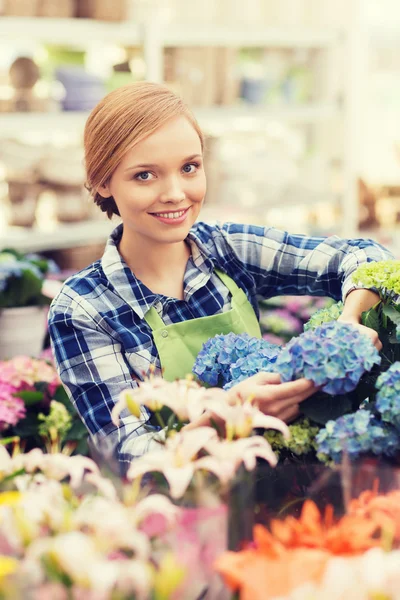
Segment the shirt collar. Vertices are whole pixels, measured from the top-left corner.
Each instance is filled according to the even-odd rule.
[[[211,257],[206,245],[200,238],[196,231],[196,226],[194,226],[187,236],[187,240],[191,248],[191,254],[192,260],[195,266],[205,274],[209,275],[213,272],[215,265],[215,259]]]
[[[159,299],[159,295],[156,295],[139,280],[135,276],[120,254],[118,249],[118,245],[122,237],[123,225],[119,224],[112,232],[108,239],[104,253],[101,260],[102,269],[107,279],[115,289],[120,297],[130,306],[141,319]]]
[[[159,301],[162,296],[158,294],[155,294],[138,279],[134,275],[122,257],[118,250],[118,246],[122,236],[123,225],[119,224],[112,232],[108,239],[101,261],[101,266],[106,277],[118,294],[135,312],[142,320],[151,307]],[[195,230],[191,230],[188,235],[187,240],[191,248],[191,259],[195,267],[209,277],[214,269],[214,259],[209,256],[206,245],[200,239]]]

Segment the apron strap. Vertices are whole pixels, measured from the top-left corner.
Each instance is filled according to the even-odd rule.
[[[152,306],[149,310],[144,316],[145,320],[152,330],[152,331],[161,328],[165,327],[165,325],[162,319],[158,313],[154,306]]]
[[[240,291],[240,289],[232,278],[230,277],[224,272],[218,269],[215,269],[214,271],[216,275],[217,275],[227,288],[231,294],[233,296],[236,292]]]
[[[165,327],[165,325],[162,319],[157,311],[153,305],[149,310],[144,316],[144,320],[145,320],[152,330],[154,330]],[[240,290],[240,289],[237,285],[232,278],[222,271],[215,269],[214,272],[220,279],[228,289],[232,296]]]

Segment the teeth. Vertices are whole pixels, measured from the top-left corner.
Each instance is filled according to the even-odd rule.
[[[168,219],[175,219],[179,218],[185,214],[185,210],[177,212],[169,213],[155,213],[156,215],[157,216]]]

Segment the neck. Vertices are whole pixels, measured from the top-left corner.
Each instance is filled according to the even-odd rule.
[[[119,246],[119,252],[137,278],[144,280],[154,277],[164,279],[168,273],[174,273],[177,268],[186,263],[190,255],[190,250],[188,245],[184,241],[173,243],[169,243],[158,244],[153,240],[140,239],[133,236],[128,236],[123,234]]]

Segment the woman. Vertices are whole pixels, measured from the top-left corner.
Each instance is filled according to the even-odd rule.
[[[372,241],[313,238],[285,233],[275,229],[233,224],[218,226],[196,223],[206,192],[206,179],[203,167],[204,138],[193,115],[180,98],[163,86],[149,83],[136,83],[111,92],[93,110],[87,122],[84,136],[87,183],[96,204],[111,217],[119,214],[123,222],[111,234],[102,258],[68,280],[52,305],[49,317],[50,334],[61,379],[71,399],[97,445],[101,447],[108,441],[122,463],[148,450],[152,435],[145,426],[150,416],[143,408],[141,419],[126,414],[118,428],[111,423],[111,410],[122,390],[134,386],[149,373],[151,366],[170,381],[191,371],[195,358],[205,340],[218,333],[243,332],[259,337],[257,300],[281,294],[309,294],[346,299],[342,319],[360,328],[380,347],[376,333],[360,325],[360,314],[378,300],[373,291],[356,289],[350,277],[361,262],[386,259],[391,255]],[[259,374],[236,387],[232,393],[254,394],[264,412],[290,422],[298,413],[300,403],[315,391],[313,384],[305,380],[281,384],[277,375]]]

